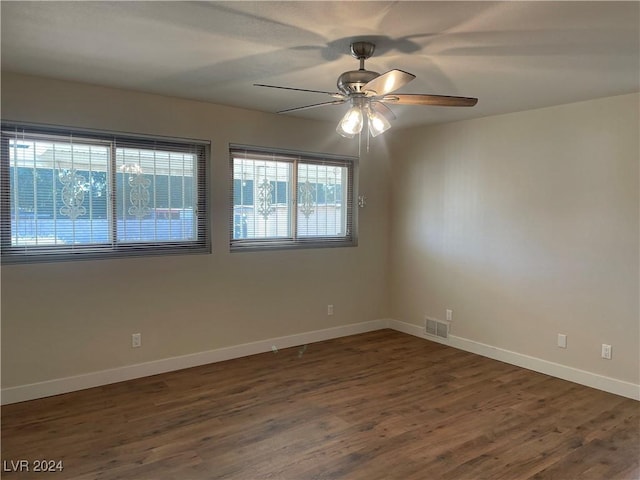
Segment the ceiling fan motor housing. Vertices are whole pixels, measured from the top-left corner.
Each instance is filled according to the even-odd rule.
[[[348,96],[354,94],[365,93],[361,92],[362,87],[372,80],[380,75],[378,72],[376,72],[365,70],[355,70],[351,71],[347,71],[340,75],[337,82],[337,87],[340,92]]]

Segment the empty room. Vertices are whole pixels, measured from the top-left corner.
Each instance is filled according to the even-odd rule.
[[[640,2],[360,2],[2,1],[1,30],[0,244],[1,248],[1,476],[8,479],[138,480],[265,479],[431,480],[528,479],[639,480],[640,474]]]

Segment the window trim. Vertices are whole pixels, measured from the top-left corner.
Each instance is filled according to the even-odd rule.
[[[357,200],[359,158],[352,156],[305,152],[300,151],[236,144],[229,144],[230,186],[230,207],[229,240],[230,252],[237,252],[296,249],[350,247],[358,246],[358,215]],[[347,168],[349,177],[345,201],[346,205],[347,227],[351,232],[343,237],[299,237],[296,233],[297,226],[298,196],[299,192],[297,178],[297,169],[293,168],[290,206],[293,237],[245,239],[234,239],[234,159],[234,155],[241,152],[250,155],[267,157],[266,161],[280,161],[291,163],[296,167],[299,162],[320,165],[333,165]]]
[[[50,261],[88,260],[109,258],[151,256],[178,254],[211,254],[210,194],[209,196],[211,141],[204,140],[122,132],[2,120],[1,125],[0,160],[0,240],[2,264],[52,262]],[[114,178],[116,174],[115,168],[116,147],[158,148],[169,151],[192,151],[197,157],[195,163],[196,180],[194,184],[195,219],[196,239],[189,240],[162,241],[158,240],[134,242],[119,241],[113,235],[107,243],[28,246],[11,246],[11,191],[9,143],[11,138],[18,138],[22,135],[29,137],[48,137],[53,140],[63,140],[71,138],[78,141],[107,142],[113,147],[109,163],[111,187],[108,193],[111,210],[116,199]],[[110,229],[115,228],[110,217]]]

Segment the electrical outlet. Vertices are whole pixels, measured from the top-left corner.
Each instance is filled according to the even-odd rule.
[[[141,334],[139,333],[135,333],[133,334],[132,335],[132,348],[136,348],[141,347]]]
[[[451,309],[447,309],[446,312],[446,320],[448,321],[452,321],[452,317],[453,313]]]
[[[609,361],[612,357],[612,346],[607,344],[602,344],[602,348],[601,355],[603,359],[609,359]]]
[[[330,305],[327,305],[327,314],[328,316],[332,316],[334,313],[334,306],[332,304],[328,304]]]
[[[567,348],[567,335],[565,334],[560,334],[560,332],[557,336],[557,346],[561,348]]]

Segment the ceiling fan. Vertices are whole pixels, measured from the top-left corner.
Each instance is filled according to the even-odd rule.
[[[309,105],[281,110],[276,113],[286,113],[330,105],[350,104],[351,106],[339,123],[336,130],[341,135],[350,139],[361,133],[366,119],[369,133],[374,137],[391,128],[390,120],[397,118],[387,105],[461,106],[466,108],[477,104],[478,98],[421,94],[399,94],[394,92],[414,79],[416,75],[397,69],[382,74],[364,69],[364,62],[374,54],[375,44],[364,41],[351,43],[350,49],[352,56],[360,61],[359,69],[342,73],[338,78],[337,83],[338,92],[333,92],[260,84],[253,84],[255,86],[324,94],[332,96],[333,100]]]

